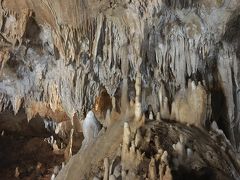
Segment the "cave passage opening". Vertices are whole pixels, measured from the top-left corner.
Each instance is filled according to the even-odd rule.
[[[28,122],[26,113],[24,109],[20,109],[16,115],[10,110],[6,110],[0,113],[0,177],[4,179],[50,179],[53,174],[58,172],[62,167],[65,160],[64,155],[65,150],[67,146],[69,139],[69,135],[67,129],[59,129],[59,123],[58,123],[52,119],[38,116],[38,115],[32,119]],[[73,154],[77,153],[81,145],[82,139],[83,139],[82,134],[78,133],[78,137],[73,137],[79,140],[78,141],[74,140],[75,143],[72,148]]]

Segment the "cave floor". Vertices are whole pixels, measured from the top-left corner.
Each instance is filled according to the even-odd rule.
[[[64,159],[63,155],[59,155],[54,153],[50,144],[45,141],[44,142],[44,138],[38,137],[27,137],[19,136],[5,135],[0,137],[0,179],[6,180],[17,179],[31,179],[43,180],[50,179],[53,172],[55,166],[60,166]]]

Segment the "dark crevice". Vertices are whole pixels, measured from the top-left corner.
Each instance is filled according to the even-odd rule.
[[[218,126],[224,133],[228,139],[232,139],[231,138],[230,126],[227,114],[228,113],[227,110],[226,99],[223,92],[221,90],[217,90],[213,92],[212,93],[211,99],[212,105],[212,119],[215,120]]]
[[[18,113],[15,116],[11,110],[6,110],[0,113],[0,177],[3,179],[13,179],[17,178],[24,179],[50,179],[55,167],[61,169],[61,165],[64,160],[64,153],[55,153],[53,147],[52,142],[55,141],[59,148],[63,148],[61,152],[64,152],[64,149],[67,145],[69,137],[62,134],[56,134],[55,130],[58,123],[54,122],[53,120],[48,118],[44,118],[37,116],[28,122],[26,114],[24,109],[20,109]],[[79,149],[83,138],[76,134],[74,135],[75,143],[73,149],[73,153],[77,153]],[[77,145],[78,142],[80,145]]]

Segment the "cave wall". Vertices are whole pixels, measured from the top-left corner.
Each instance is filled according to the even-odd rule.
[[[73,119],[77,115],[77,119],[83,119],[86,112],[92,107],[103,86],[111,97],[118,97],[124,81],[128,81],[128,89],[129,99],[135,96],[134,83],[136,75],[140,71],[142,80],[142,109],[146,110],[148,104],[152,104],[154,111],[158,112],[161,107],[161,98],[165,99],[170,112],[174,110],[172,105],[182,91],[187,92],[189,81],[197,85],[202,85],[208,94],[208,101],[205,119],[208,124],[215,120],[236,148],[239,148],[240,101],[239,48],[239,16],[239,0],[174,0],[170,1],[160,0],[145,1],[141,0],[110,1],[100,0],[78,1],[70,0],[66,1],[62,0],[53,1],[47,0],[40,1],[26,0],[1,0],[0,21],[1,32],[0,41],[1,52],[0,111],[11,109],[16,114],[21,107],[25,108],[26,113],[29,120],[38,114],[44,117],[50,117],[58,122]],[[193,108],[187,109],[186,115],[191,117],[197,109],[202,107],[197,105]],[[164,89],[163,97],[158,98],[160,89]],[[187,101],[196,101],[193,97]]]

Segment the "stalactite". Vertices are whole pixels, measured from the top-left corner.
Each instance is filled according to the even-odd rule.
[[[120,1],[75,0],[61,1],[44,0],[34,3],[28,0],[23,0],[19,4],[18,0],[2,1],[0,11],[1,16],[0,21],[0,112],[8,110],[17,115],[21,111],[25,111],[28,121],[38,116],[50,118],[65,125],[69,132],[72,128],[78,136],[83,130],[85,139],[87,129],[80,125],[78,132],[76,125],[84,120],[89,111],[94,113],[96,117],[94,123],[97,127],[95,131],[94,142],[87,147],[81,149],[81,154],[93,147],[94,155],[98,156],[94,149],[101,149],[104,137],[108,137],[112,133],[113,140],[109,139],[109,144],[113,144],[113,151],[122,141],[120,166],[113,163],[113,157],[108,154],[108,164],[105,160],[105,173],[95,167],[80,171],[85,175],[87,170],[94,171],[95,178],[118,179],[148,178],[153,179],[173,179],[179,169],[189,169],[185,162],[195,166],[205,167],[205,161],[224,172],[228,176],[234,178],[239,174],[229,161],[230,157],[223,152],[229,167],[233,168],[234,173],[228,172],[218,159],[209,160],[211,156],[211,150],[219,158],[214,148],[205,141],[197,139],[193,147],[190,141],[176,139],[174,132],[193,140],[197,134],[207,138],[211,135],[211,129],[215,129],[219,136],[227,136],[235,150],[239,150],[240,141],[239,136],[240,99],[239,90],[240,83],[239,74],[239,17],[237,1],[224,0],[226,1],[160,0],[144,1],[140,0]],[[108,150],[102,149],[98,158],[103,162]],[[68,141],[67,152],[70,159],[72,142]],[[202,160],[204,149],[197,144],[201,143],[206,147],[206,158]],[[65,133],[64,127],[59,126],[61,135]],[[218,149],[225,148],[229,145],[216,145]],[[86,167],[90,164],[99,165],[91,162],[86,162]],[[171,142],[162,142],[165,137]],[[123,137],[119,129],[123,126]],[[139,167],[143,168],[143,173],[139,172]],[[103,128],[99,134],[100,128],[100,122]],[[159,127],[164,126],[168,133],[162,127],[160,132]],[[96,161],[88,157],[87,161]],[[197,158],[196,164],[192,163]],[[114,167],[109,167],[112,162]]]

